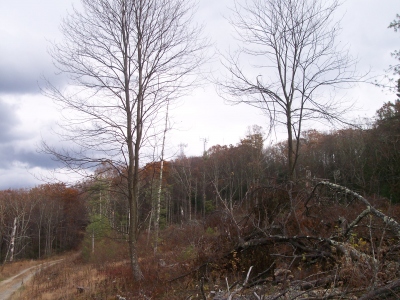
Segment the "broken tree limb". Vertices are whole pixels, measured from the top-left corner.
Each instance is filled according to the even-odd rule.
[[[334,189],[342,191],[353,196],[357,199],[359,200],[367,206],[367,207],[368,208],[361,213],[365,215],[369,213],[370,213],[379,218],[383,220],[383,221],[396,235],[396,236],[400,238],[400,225],[397,221],[390,217],[384,214],[380,211],[374,208],[369,202],[369,201],[357,193],[343,186],[342,186],[332,183],[326,181],[322,181],[317,184],[314,188],[312,193],[314,193],[317,187],[320,186],[327,186]],[[310,198],[306,201],[305,206],[306,206]]]
[[[366,216],[371,214],[371,213],[370,209],[367,209],[365,210],[357,216],[357,218],[351,223],[343,234],[343,236],[347,237],[348,235],[355,226]]]
[[[230,208],[228,207],[226,201],[224,201],[219,192],[215,183],[213,182],[211,183],[213,184],[216,194],[220,200],[221,204],[223,204],[225,211],[230,218],[234,224],[239,238],[240,238],[241,234],[240,236],[241,231],[240,227],[233,214],[233,213],[232,209],[228,209]]]
[[[245,241],[241,243],[237,246],[235,250],[238,251],[244,250],[251,247],[266,245],[270,245],[276,243],[290,243],[294,246],[300,248],[305,251],[310,252],[316,251],[316,249],[312,249],[308,247],[299,244],[298,242],[302,240],[321,242],[327,241],[326,239],[318,237],[310,236],[293,236],[289,237],[278,235],[271,235],[260,238],[256,238]]]
[[[372,265],[377,263],[375,258],[356,249],[349,244],[336,241],[332,239],[328,239],[324,238],[309,236],[296,236],[292,237],[278,236],[267,236],[262,238],[254,239],[247,241],[239,245],[234,251],[241,251],[251,247],[266,245],[271,245],[275,243],[289,243],[295,247],[305,252],[310,253],[316,256],[334,259],[332,253],[321,249],[308,247],[299,243],[301,241],[307,241],[324,242],[334,247],[338,251],[343,254],[345,258],[347,263],[350,264],[354,261],[362,261],[367,262]]]
[[[305,291],[317,288],[324,286],[330,285],[338,279],[339,278],[335,275],[328,275],[328,276],[318,279],[310,281],[299,280],[291,282],[291,286],[294,287],[298,287],[300,290]]]
[[[235,294],[236,295],[238,293],[247,285],[251,271],[253,267],[254,266],[251,266],[248,271],[247,275],[244,282],[236,288],[234,292],[230,293],[229,298],[228,296],[228,300],[232,300]]]
[[[361,260],[367,262],[371,264],[376,264],[377,260],[373,257],[360,251],[359,251],[347,243],[343,243],[335,241],[331,239],[326,239],[330,244],[343,254],[345,258],[347,263],[350,264],[354,261],[359,261]]]

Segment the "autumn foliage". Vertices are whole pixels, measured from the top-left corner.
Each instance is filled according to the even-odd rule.
[[[77,249],[81,242],[87,221],[87,217],[84,199],[80,195],[77,189],[67,187],[62,184],[50,184],[39,186],[30,190],[6,190],[0,191],[0,255],[2,262],[12,259],[25,258],[39,258],[43,256],[48,256],[59,252]],[[10,243],[12,236],[13,229],[15,229],[14,239],[15,241],[14,250],[10,249]]]

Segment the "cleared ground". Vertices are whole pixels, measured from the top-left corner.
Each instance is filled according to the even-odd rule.
[[[57,260],[43,263],[33,266],[27,268],[23,270],[17,274],[7,279],[0,282],[0,299],[6,300],[10,298],[14,293],[31,279],[35,273],[42,269],[53,265],[59,263],[64,259],[59,259]]]

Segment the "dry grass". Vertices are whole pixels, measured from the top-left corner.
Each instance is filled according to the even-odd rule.
[[[32,260],[23,260],[15,262],[6,264],[0,267],[0,281],[2,281],[13,276],[30,267],[40,264],[40,262]]]
[[[205,299],[212,299],[211,291],[227,290],[227,281],[233,290],[240,287],[232,284],[243,282],[248,270],[253,266],[251,277],[255,277],[267,270],[259,279],[261,284],[247,290],[243,289],[241,295],[248,298],[255,291],[260,295],[277,295],[287,288],[290,292],[291,279],[294,283],[293,291],[299,288],[300,284],[307,281],[316,282],[312,292],[329,291],[333,294],[356,288],[362,293],[362,289],[370,284],[372,280],[368,266],[354,260],[347,268],[343,256],[335,252],[331,254],[337,265],[298,255],[297,260],[293,260],[293,247],[284,242],[245,249],[240,252],[230,251],[234,245],[229,237],[235,232],[227,222],[221,222],[217,215],[215,220],[211,218],[203,223],[193,222],[180,226],[170,226],[161,233],[158,245],[159,252],[154,255],[151,239],[147,241],[147,234],[143,233],[138,240],[139,262],[146,279],[138,284],[132,277],[127,246],[127,242],[108,239],[97,242],[94,254],[82,247],[82,255],[70,255],[59,264],[45,268],[35,275],[31,281],[18,291],[13,299],[39,299],[48,300],[97,299],[101,300],[114,299],[120,295],[128,300],[137,299]],[[393,271],[382,271],[377,276],[387,275],[388,278],[397,278],[398,264],[396,263]],[[292,278],[280,280],[274,272],[281,269],[290,273]],[[340,276],[340,282],[318,283],[321,278],[335,278]],[[364,246],[358,239],[351,244],[361,252]],[[298,223],[303,224],[302,215],[298,214]],[[286,264],[287,259],[293,265]],[[331,251],[331,247],[324,250]],[[204,296],[201,291],[202,284]]]
[[[151,243],[144,233],[139,240],[139,250],[140,264],[145,277],[145,281],[138,283],[134,282],[131,272],[126,242],[119,242],[109,240],[100,247],[88,259],[85,255],[77,256],[68,255],[65,260],[55,265],[44,268],[39,272],[14,295],[13,299],[69,300],[76,299],[116,299],[116,295],[120,295],[128,299],[187,299],[188,295],[194,295],[193,299],[200,299],[199,281],[195,273],[173,281],[183,274],[189,274],[202,259],[201,251],[206,251],[207,237],[215,239],[216,233],[206,234],[202,225],[196,224],[184,228],[171,227],[163,232],[159,244],[159,251],[155,256]],[[214,282],[205,283],[204,289],[206,293],[214,286]],[[120,249],[116,252],[110,253],[110,249]]]
[[[101,274],[94,266],[93,264],[82,264],[78,263],[76,256],[70,256],[63,261],[55,265],[43,269],[38,272],[29,283],[14,296],[13,299],[41,299],[45,300],[64,299],[87,299],[87,297],[83,298],[79,298],[77,292],[77,287],[82,287],[86,293],[94,290],[97,284],[105,279],[105,275]]]
[[[17,293],[13,299],[50,299],[54,300],[85,299],[116,299],[117,294],[127,299],[213,299],[211,291],[227,291],[227,284],[232,285],[229,289],[239,291],[248,271],[252,265],[249,289],[242,289],[241,294],[249,298],[255,292],[263,296],[297,292],[304,298],[308,297],[302,289],[310,290],[310,294],[327,293],[335,299],[343,299],[342,295],[359,296],[373,284],[379,287],[388,281],[399,277],[400,267],[397,259],[400,251],[397,240],[389,232],[385,232],[382,222],[371,219],[362,220],[349,239],[338,240],[366,257],[374,255],[379,261],[378,269],[368,260],[359,259],[364,256],[353,257],[327,244],[305,236],[299,238],[292,244],[284,239],[273,239],[274,243],[269,244],[255,243],[253,247],[233,250],[237,244],[237,231],[226,215],[222,212],[212,214],[203,222],[192,221],[182,226],[170,226],[160,233],[158,244],[158,253],[154,255],[151,238],[143,232],[138,241],[139,260],[145,279],[140,284],[133,280],[128,259],[129,255],[126,241],[122,238],[117,240],[105,237],[96,241],[95,252],[91,252],[91,239],[87,238],[83,243],[81,255],[77,256],[70,255],[59,264],[42,269],[36,276]],[[340,204],[331,202],[310,207],[310,212],[321,218],[311,218],[300,209],[289,218],[287,215],[277,216],[274,221],[283,219],[288,236],[294,236],[310,232],[316,232],[322,237],[328,237],[336,233],[339,227],[334,225],[339,215],[352,221],[363,208],[354,204],[345,211]],[[244,223],[241,234],[257,240],[261,235],[254,227],[256,220],[251,219]],[[14,274],[26,266],[16,264],[13,270]],[[286,272],[284,277],[276,275],[281,271]],[[322,227],[321,219],[325,222]]]
[[[47,262],[55,260],[64,258],[65,257],[70,256],[70,254],[63,254],[65,255],[54,256],[54,257],[38,260],[20,260],[12,263],[8,263],[1,266],[0,267],[0,281],[2,281],[13,276],[30,267],[36,266]]]

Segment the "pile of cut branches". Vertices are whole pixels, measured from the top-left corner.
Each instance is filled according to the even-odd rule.
[[[292,186],[258,187],[248,193],[242,204],[247,201],[246,205],[239,206],[232,210],[226,209],[222,213],[227,221],[219,225],[219,243],[223,240],[227,241],[219,253],[215,253],[215,247],[207,246],[214,251],[202,256],[195,273],[201,282],[203,299],[284,299],[356,299],[400,299],[400,266],[398,261],[400,246],[400,225],[397,221],[400,214],[400,207],[391,204],[385,199],[377,198],[367,199],[356,192],[339,185],[324,181],[318,183],[311,189],[296,190]],[[210,294],[203,293],[206,286],[210,293],[213,286],[219,288],[220,292],[214,291]]]

